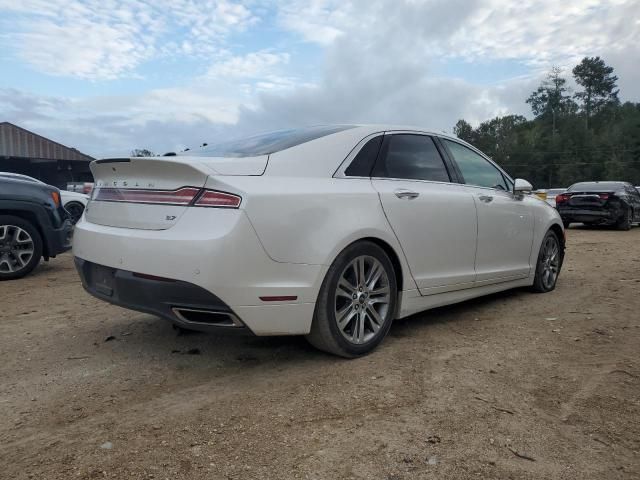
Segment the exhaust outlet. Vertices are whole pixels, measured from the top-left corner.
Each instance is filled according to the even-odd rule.
[[[213,311],[204,309],[200,309],[177,307],[173,307],[172,310],[178,319],[185,323],[225,327],[242,327],[244,326],[240,320],[233,313],[227,312]]]

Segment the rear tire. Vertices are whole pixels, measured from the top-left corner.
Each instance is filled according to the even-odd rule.
[[[563,254],[559,240],[555,232],[549,230],[546,234],[542,242],[540,249],[536,266],[536,271],[532,290],[537,293],[546,293],[554,290],[556,285],[563,261]]]
[[[0,215],[0,280],[9,280],[21,278],[30,273],[38,265],[42,255],[43,245],[41,236],[33,224],[19,217],[8,215]]]
[[[628,207],[623,215],[623,217],[616,225],[617,229],[620,230],[627,231],[631,229],[632,219],[632,212],[631,208]]]
[[[375,348],[385,337],[395,316],[397,303],[397,284],[393,266],[385,251],[373,242],[363,241],[351,245],[341,252],[328,270],[319,293],[310,333],[305,337],[313,346],[323,351],[347,358],[353,358],[367,354]]]

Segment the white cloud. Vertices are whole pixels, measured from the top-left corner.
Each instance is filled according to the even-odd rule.
[[[247,0],[244,6],[237,2],[158,0],[152,4],[139,0],[70,1],[68,18],[83,19],[66,38],[50,4],[60,0],[0,0],[0,10],[23,8],[41,12],[35,20],[57,28],[21,31],[39,35],[24,54],[39,68],[70,71],[85,78],[108,78],[133,72],[144,60],[159,55],[186,55],[207,59],[207,73],[176,87],[158,88],[137,95],[78,98],[56,98],[13,91],[0,95],[0,109],[11,119],[95,155],[120,155],[138,146],[163,151],[194,145],[220,137],[295,125],[340,122],[417,124],[448,132],[459,117],[475,123],[502,113],[529,113],[525,100],[552,63],[571,68],[583,56],[600,55],[617,70],[622,99],[640,100],[640,79],[637,64],[640,52],[637,0],[581,1],[522,0],[517,2],[490,0],[281,0],[276,21],[304,43],[313,43],[322,51],[321,63],[305,65],[304,49],[289,48],[277,39],[251,53],[244,53],[247,46],[227,40],[235,33],[265,20],[263,7],[274,8],[268,0]],[[480,64],[489,69],[493,62],[526,64],[528,71],[526,75],[496,77],[495,82],[480,82],[474,78]],[[444,74],[441,66],[449,61],[464,65],[454,79]],[[189,32],[186,36],[163,36],[175,23]],[[60,51],[57,66],[55,45],[82,44],[83,48]],[[85,36],[79,34],[94,25],[104,26]],[[50,37],[52,47],[36,50]],[[301,71],[313,72],[314,78],[302,78]],[[128,8],[112,8],[125,3]]]
[[[190,0],[157,0],[150,2],[143,0],[35,0],[0,0],[0,14],[11,14],[18,19],[4,20],[6,32],[4,36],[5,49],[14,50],[21,59],[37,70],[50,75],[69,76],[90,79],[111,79],[130,74],[144,61],[161,56],[185,56],[201,58],[212,58],[224,51],[224,41],[229,34],[246,29],[258,20],[247,7],[232,0],[208,0],[197,2]]]
[[[227,79],[240,78],[263,78],[269,75],[279,66],[289,62],[289,53],[274,53],[266,51],[259,52],[254,52],[241,56],[232,57],[211,66],[207,72],[207,76],[213,78],[223,78]]]
[[[439,56],[459,57],[472,60],[491,59],[515,59],[530,62],[536,65],[552,62],[561,63],[578,59],[595,51],[624,48],[640,41],[638,0],[520,0],[516,2],[499,0],[285,0],[280,9],[280,25],[299,34],[306,40],[339,47],[342,42],[358,40],[364,48],[375,46],[384,52],[395,46],[401,47],[396,50],[420,58]]]

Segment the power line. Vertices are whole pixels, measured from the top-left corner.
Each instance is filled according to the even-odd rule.
[[[539,167],[562,166],[591,165],[600,165],[604,166],[609,163],[622,164],[631,164],[638,163],[640,166],[640,159],[636,160],[624,161],[607,160],[600,162],[567,162],[563,163],[543,164],[530,163],[526,164],[519,164],[501,163],[505,167],[516,167],[535,166]]]

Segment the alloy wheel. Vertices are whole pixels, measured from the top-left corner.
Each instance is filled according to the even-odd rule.
[[[388,274],[381,262],[372,256],[363,255],[357,257],[350,262],[339,277],[335,293],[335,320],[342,336],[349,342],[357,345],[369,342],[378,335],[391,313],[390,309],[391,295]]]
[[[0,273],[13,273],[18,272],[27,266],[33,257],[35,249],[34,242],[31,236],[26,230],[14,225],[0,225]]]
[[[542,274],[541,279],[545,289],[552,289],[556,282],[559,270],[560,263],[559,246],[556,237],[551,235],[547,237],[543,246],[543,255],[541,260]]]

